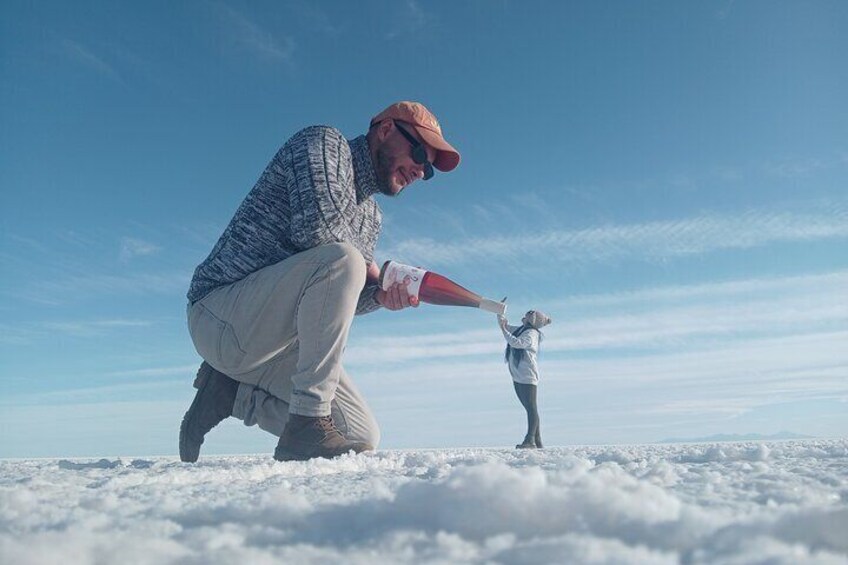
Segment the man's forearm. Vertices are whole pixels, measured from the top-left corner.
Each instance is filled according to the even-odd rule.
[[[360,294],[360,295],[356,310],[356,315],[366,314],[374,311],[382,307],[376,299],[376,292],[379,288],[376,283],[367,283]]]

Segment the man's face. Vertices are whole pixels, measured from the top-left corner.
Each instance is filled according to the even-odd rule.
[[[404,127],[407,133],[412,136],[423,145],[427,152],[428,159],[431,163],[436,158],[436,151],[425,144],[413,126],[405,124],[397,125],[390,120],[391,127],[376,149],[375,173],[382,193],[391,196],[396,196],[405,188],[423,177],[425,164],[416,164],[412,157],[412,145],[397,128]]]

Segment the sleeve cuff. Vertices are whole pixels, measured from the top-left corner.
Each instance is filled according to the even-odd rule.
[[[383,307],[376,301],[376,292],[379,286],[375,283],[370,283],[365,285],[360,295],[355,314],[359,315],[368,314]]]

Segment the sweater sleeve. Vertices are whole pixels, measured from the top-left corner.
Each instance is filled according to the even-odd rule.
[[[534,329],[527,330],[517,337],[512,335],[511,330],[507,329],[501,329],[507,342],[512,347],[518,349],[537,349],[538,343],[538,331]]]
[[[293,171],[292,182],[288,183],[288,193],[291,206],[291,240],[298,248],[304,250],[335,242],[349,242],[361,252],[366,262],[373,261],[373,248],[362,240],[358,230],[347,219],[355,216],[353,209],[357,204],[356,197],[355,178],[349,144],[340,131],[329,127],[317,126],[308,128],[299,132],[297,141],[289,146]],[[356,309],[356,315],[369,313],[381,308],[375,297],[377,285],[369,282],[362,290]]]
[[[355,314],[360,315],[367,314],[382,308],[382,306],[376,299],[376,293],[379,287],[379,285],[375,283],[367,283],[360,294]]]
[[[338,130],[328,127],[312,127],[302,131],[298,142],[291,144],[293,175],[292,182],[287,184],[291,206],[291,236],[294,244],[301,249],[310,249],[319,245],[336,242],[350,242],[361,252],[367,261],[372,260],[372,252],[360,239],[359,235],[346,219],[353,216],[348,210],[356,204],[355,180],[350,149],[347,141]]]

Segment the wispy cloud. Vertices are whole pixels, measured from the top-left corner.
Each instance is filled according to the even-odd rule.
[[[146,230],[136,226],[135,232],[149,232],[150,236],[126,236],[107,230],[95,228],[81,232],[61,232],[43,233],[38,240],[12,235],[8,249],[0,250],[0,262],[10,274],[0,287],[0,296],[47,305],[65,304],[89,298],[93,295],[171,293],[183,294],[188,287],[193,268],[204,256],[214,241],[214,236],[197,234],[188,228]],[[164,238],[172,243],[166,247],[154,242]],[[156,260],[142,261],[155,256]]]
[[[634,292],[582,296],[550,301],[552,314],[563,321],[546,328],[545,354],[602,352],[606,355],[630,355],[637,352],[700,350],[740,341],[843,330],[848,328],[848,302],[841,298],[848,292],[848,272],[841,271],[819,275],[746,280],[649,289]],[[366,338],[354,341],[346,354],[346,361],[352,364],[374,365],[438,359],[456,359],[474,355],[498,355],[504,347],[498,331],[474,329],[470,331]]]
[[[117,71],[102,58],[85,46],[75,40],[65,39],[61,43],[64,51],[72,60],[117,82],[123,84],[123,81]]]
[[[782,177],[802,177],[809,176],[821,171],[843,166],[848,162],[848,155],[842,153],[823,156],[818,156],[802,158],[786,159],[779,161],[770,161],[764,164],[763,166],[767,174]]]
[[[14,325],[8,324],[0,324],[0,345],[10,345],[15,346],[28,344],[39,336],[38,331],[28,327],[23,327],[18,324]]]
[[[621,403],[631,403],[633,395],[648,391],[659,399],[674,388],[676,396],[692,398],[716,398],[738,396],[781,396],[783,392],[826,394],[841,398],[848,397],[848,353],[842,345],[848,337],[848,330],[730,341],[704,348],[678,349],[647,354],[630,352],[625,354],[596,357],[552,357],[544,345],[540,365],[545,388],[550,391],[593,394],[617,391],[610,398],[619,398]],[[404,386],[421,382],[435,387],[451,381],[472,388],[484,386],[496,376],[509,376],[500,358],[496,356],[483,360],[436,358],[426,363],[413,363],[403,360],[394,365],[387,362],[364,369],[351,369],[357,379],[389,383],[392,378],[402,379]]]
[[[152,377],[175,376],[182,376],[195,373],[199,367],[199,363],[175,366],[145,368],[121,371],[109,373],[105,376],[116,377]]]
[[[550,301],[557,321],[546,329],[540,359],[544,420],[548,426],[566,425],[576,437],[620,438],[668,437],[668,426],[704,426],[746,417],[764,407],[780,404],[845,401],[848,395],[848,304],[843,298],[848,290],[848,270],[812,275],[749,279],[644,289],[626,292],[566,297]],[[353,337],[345,356],[347,368],[364,390],[382,390],[391,382],[402,392],[395,399],[388,391],[376,400],[385,410],[393,405],[422,406],[438,401],[447,386],[457,397],[472,393],[478,405],[498,407],[509,399],[509,375],[502,361],[503,339],[492,322],[487,329],[441,332],[407,326],[405,335]]]
[[[574,295],[552,303],[555,307],[571,310],[577,307],[596,309],[606,307],[611,307],[617,309],[637,304],[649,305],[654,308],[657,304],[679,303],[684,302],[690,305],[694,299],[701,302],[712,302],[724,300],[732,300],[739,301],[751,297],[755,299],[780,295],[793,297],[800,296],[819,296],[825,299],[835,298],[843,290],[848,291],[848,271],[836,271],[827,273],[770,278],[757,278],[733,280],[690,285],[654,287],[602,294]]]
[[[558,360],[544,364],[547,394],[597,398],[600,390],[604,393],[603,404],[611,409],[645,413],[655,420],[671,413],[693,417],[724,413],[738,415],[763,405],[815,400],[841,400],[848,397],[848,355],[842,351],[848,332],[835,332],[742,341],[702,350],[684,351],[678,353],[596,359]]]
[[[81,371],[68,367],[63,374],[63,381],[53,389],[40,392],[19,392],[12,389],[0,397],[0,406],[39,405],[56,405],[72,403],[81,403],[110,404],[157,393],[160,399],[165,397],[174,398],[175,391],[182,395],[193,394],[191,384],[199,366],[199,362],[180,366],[153,367],[93,374],[89,371]],[[37,375],[31,375],[24,377],[31,379],[41,378]]]
[[[187,290],[191,275],[188,271],[170,272],[170,273],[122,275],[101,274],[83,275],[38,281],[27,288],[6,292],[10,296],[43,304],[52,305],[62,304],[72,300],[77,300],[95,294],[118,294],[181,293]]]
[[[121,239],[119,257],[122,262],[128,262],[134,257],[150,255],[157,253],[161,248],[149,242],[135,238],[125,237]]]
[[[228,33],[232,41],[237,45],[261,57],[271,60],[290,63],[295,50],[295,41],[289,36],[278,36],[264,29],[236,10],[222,3],[215,4],[219,14],[227,26]]]
[[[725,183],[737,182],[743,179],[744,175],[742,171],[736,167],[719,165],[713,168],[710,172],[711,176]]]
[[[392,28],[386,35],[386,40],[393,40],[403,35],[407,35],[420,30],[425,26],[428,20],[428,16],[424,11],[420,4],[415,0],[408,0],[398,4],[396,9],[402,12],[394,18],[388,18],[389,21],[394,22]]]
[[[427,238],[409,239],[387,249],[384,254],[391,257],[406,258],[432,265],[450,265],[469,261],[516,259],[536,255],[555,259],[561,262],[608,262],[625,258],[653,261],[726,249],[747,249],[778,242],[807,241],[848,236],[848,205],[835,203],[826,208],[810,213],[756,209],[737,214],[708,213],[688,218],[632,224],[605,225],[577,230],[555,230],[526,235],[473,238],[443,243]]]
[[[29,252],[45,253],[49,248],[41,242],[29,237],[22,236],[17,234],[6,234],[7,244],[10,248],[13,246],[18,250]]]
[[[148,320],[126,319],[110,319],[107,320],[67,321],[45,322],[34,324],[35,328],[51,333],[59,333],[69,335],[76,337],[94,337],[103,335],[111,331],[132,328],[149,327],[155,323]]]
[[[51,338],[57,334],[79,338],[101,337],[110,333],[150,327],[160,322],[151,320],[131,319],[106,319],[104,320],[73,320],[30,322],[25,322],[14,325],[0,324],[0,344],[15,345],[23,345],[35,343],[46,338]]]
[[[552,358],[542,346],[540,395],[544,426],[574,441],[634,441],[657,440],[669,436],[668,429],[684,426],[712,429],[724,422],[748,415],[763,407],[814,402],[844,402],[848,397],[848,330],[758,339],[744,339],[704,348],[669,350],[661,353],[610,355],[589,358],[574,356]],[[493,356],[475,359],[435,359],[425,362],[399,362],[349,370],[364,391],[379,391],[381,397],[373,399],[382,411],[420,406],[431,416],[441,408],[465,410],[468,399],[474,399],[470,411],[478,420],[495,411],[493,426],[507,418],[519,422],[514,408],[509,375],[501,359]]]
[[[9,395],[0,398],[0,406],[4,407],[4,412],[13,407],[28,406],[74,406],[84,412],[94,410],[100,412],[100,408],[133,401],[139,398],[145,398],[156,397],[154,402],[168,404],[162,398],[173,398],[177,392],[184,394],[187,386],[185,382],[167,381],[150,381],[125,382],[99,386],[82,386],[75,388],[66,388],[37,393],[28,393]]]
[[[724,4],[719,9],[716,13],[717,19],[723,20],[727,18],[730,14],[735,3],[735,0],[725,0]]]
[[[321,9],[321,4],[306,3],[293,3],[288,6],[297,16],[300,22],[309,30],[330,35],[338,35],[342,30],[339,26],[334,23],[326,11]]]

